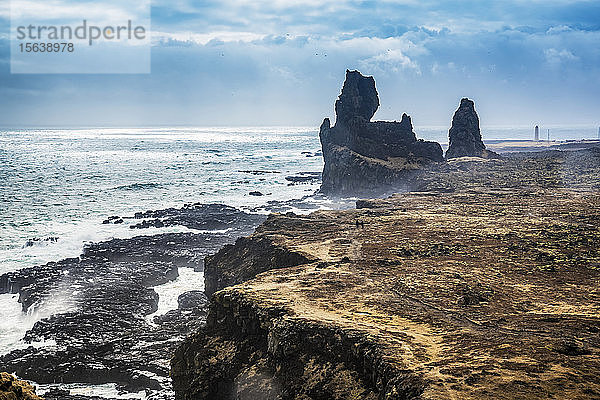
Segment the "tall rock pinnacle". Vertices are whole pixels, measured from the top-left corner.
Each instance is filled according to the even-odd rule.
[[[446,159],[468,156],[485,157],[492,152],[487,152],[483,143],[479,125],[479,118],[475,110],[474,102],[467,98],[463,98],[458,109],[453,116],[452,125],[449,131],[449,147],[446,153]]]
[[[335,104],[335,109],[337,118],[335,122],[345,125],[354,117],[359,116],[369,122],[380,105],[377,91],[375,87],[375,79],[371,76],[367,77],[362,75],[359,71],[351,71],[347,70],[344,84],[339,98]]]

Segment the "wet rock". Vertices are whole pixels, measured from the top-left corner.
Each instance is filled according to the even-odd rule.
[[[276,174],[280,173],[280,171],[260,170],[241,170],[237,172],[245,173],[253,175],[259,175],[272,174]]]
[[[208,301],[207,297],[203,291],[190,291],[180,295],[178,298],[178,309],[188,310],[196,308],[200,308],[205,307]]]
[[[221,204],[209,204],[195,203],[193,204],[187,204],[183,207],[179,209],[173,208],[155,211],[139,212],[134,215],[134,219],[143,219],[143,221],[129,227],[133,229],[142,229],[152,227],[163,228],[161,227],[184,226],[192,229],[205,230],[219,230],[226,229],[232,224],[247,224],[254,225],[259,223],[263,217],[243,212],[235,208]]]
[[[155,219],[151,220],[144,220],[140,223],[136,224],[130,226],[130,229],[146,229],[152,227],[157,228],[161,228],[165,226],[165,224],[162,220],[158,219]]]
[[[204,324],[206,313],[206,298],[203,293],[187,292],[179,300],[182,307],[148,321],[147,316],[157,310],[159,297],[153,287],[177,278],[179,268],[184,267],[202,271],[205,257],[241,236],[251,233],[264,216],[248,214],[222,205],[188,205],[179,211],[171,209],[142,213],[143,218],[155,216],[171,222],[181,221],[190,226],[228,227],[227,232],[177,233],[112,240],[88,245],[81,256],[5,274],[0,277],[0,293],[18,293],[24,312],[33,308],[43,315],[51,313],[37,322],[25,335],[25,342],[52,341],[57,344],[12,351],[0,357],[0,365],[22,377],[41,383],[52,383],[59,379],[65,383],[88,383],[93,384],[116,383],[120,389],[135,392],[146,389],[152,392],[152,396],[172,395],[169,382],[169,360],[177,344],[188,334]]]
[[[24,247],[31,247],[39,243],[54,243],[58,241],[60,237],[49,237],[45,238],[34,238],[30,239],[25,243]]]
[[[475,109],[473,101],[467,98],[463,98],[458,108],[453,117],[452,125],[449,131],[449,147],[445,156],[448,159],[468,156],[472,157],[495,158],[499,157],[496,153],[486,150],[485,146],[482,140],[479,123],[479,118]]]
[[[57,388],[53,388],[42,395],[45,400],[108,400],[101,397],[94,396],[72,395],[71,396],[70,391]]]
[[[321,172],[303,172],[299,174],[292,176],[286,176],[285,179],[293,184],[311,183],[315,183],[321,181]]]
[[[110,216],[101,223],[106,224],[108,224],[113,223],[113,222],[121,219],[119,216]]]

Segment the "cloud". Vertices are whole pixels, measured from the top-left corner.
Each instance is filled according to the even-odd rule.
[[[565,49],[559,50],[552,48],[544,50],[544,52],[547,62],[554,65],[559,64],[565,62],[578,60],[579,58],[570,51]]]
[[[418,64],[399,49],[389,49],[384,52],[368,58],[364,60],[361,60],[360,64],[363,69],[372,70],[381,73],[391,72],[396,73],[403,70],[411,70],[418,74],[421,74],[420,68]]]
[[[167,32],[153,31],[152,34],[153,40],[157,46],[166,43],[171,43],[175,42],[184,43],[191,43],[205,45],[211,42],[215,43],[238,42],[249,43],[265,38],[267,35],[252,32],[234,31],[220,31],[204,33],[184,32],[171,33]]]
[[[570,27],[566,25],[560,25],[558,26],[551,26],[546,32],[546,33],[551,35],[555,34],[559,35],[565,32],[569,32],[574,30]]]
[[[126,23],[128,19],[135,19],[143,16],[145,20],[149,17],[150,5],[149,1],[125,2],[120,2],[113,0],[92,1],[58,0],[11,0],[11,7],[10,16],[13,22],[19,24],[22,22],[27,26],[29,23],[46,22],[57,24],[71,24],[73,21],[80,22],[84,19],[92,21],[112,23],[113,24],[118,24]]]
[[[331,2],[312,0],[289,1],[209,0],[154,0],[152,11],[153,43],[152,76],[31,76],[27,79],[9,75],[4,63],[0,63],[0,104],[8,121],[26,121],[33,110],[42,119],[51,117],[58,106],[69,110],[75,124],[86,120],[90,123],[141,121],[147,124],[317,124],[323,116],[333,114],[333,100],[338,95],[345,68],[356,68],[375,77],[383,102],[377,118],[394,119],[404,111],[413,113],[416,123],[444,124],[461,96],[475,97],[485,122],[502,124],[510,114],[510,120],[524,123],[565,114],[556,98],[578,99],[569,103],[572,118],[587,122],[595,118],[600,104],[597,93],[600,89],[600,3],[587,1],[541,1],[509,0],[498,2],[467,0],[459,2],[424,0],[341,1]],[[90,103],[89,98],[112,98],[111,106]],[[69,96],[61,96],[69,87],[72,91]]]

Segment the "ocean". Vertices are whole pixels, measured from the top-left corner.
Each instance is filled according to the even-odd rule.
[[[319,173],[322,169],[323,163],[317,127],[220,128],[32,129],[0,130],[0,275],[7,272],[79,255],[85,243],[140,235],[139,231],[130,229],[126,224],[102,224],[103,220],[112,215],[131,216],[136,212],[182,206],[187,203],[221,203],[247,210],[256,210],[270,201],[283,201],[302,198],[315,192],[320,182],[292,185],[286,177],[307,173]],[[15,295],[0,295],[0,355],[25,345],[20,338],[39,319],[65,310],[70,305],[49,301],[38,309],[23,313]],[[177,296],[184,291],[203,288],[202,274],[183,270],[178,280],[156,288],[160,295],[159,314],[177,307]],[[485,140],[533,139],[533,127],[490,127],[481,129]],[[550,127],[551,140],[597,139],[597,126],[576,127]],[[447,127],[415,127],[417,137],[447,143]],[[190,231],[182,227],[145,229],[143,234]],[[313,199],[316,209],[333,207],[327,201]],[[545,138],[547,127],[541,127],[541,137]],[[250,192],[261,192],[264,196],[251,196]]]
[[[65,258],[80,256],[84,243],[158,233],[189,231],[184,227],[131,230],[127,224],[102,224],[103,220],[112,215],[131,216],[136,212],[182,206],[188,202],[222,203],[245,209],[255,208],[269,201],[299,198],[314,193],[319,183],[294,185],[284,178],[304,172],[321,172],[322,166],[319,141],[315,128],[224,128],[96,129],[0,130],[0,274]],[[24,314],[15,294],[0,295],[0,355],[27,345],[20,340],[36,321],[65,309],[68,305],[58,301],[47,301],[37,309]],[[177,295],[184,291],[203,288],[202,274],[182,270],[180,280],[156,289],[160,293],[159,310],[162,314],[177,306]],[[265,196],[249,196],[250,191],[260,191]]]

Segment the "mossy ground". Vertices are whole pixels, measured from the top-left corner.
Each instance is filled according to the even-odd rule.
[[[600,208],[600,193],[562,189],[474,189],[466,193],[411,193],[396,195],[388,199],[363,202],[363,209],[344,211],[321,211],[308,216],[274,215],[255,233],[318,262],[266,272],[243,284],[226,290],[238,292],[262,307],[283,307],[291,320],[307,320],[361,332],[380,344],[388,363],[422,376],[427,384],[422,398],[465,399],[563,398],[576,399],[600,398]],[[357,228],[356,221],[365,223]]]
[[[215,294],[207,329],[188,342],[173,362],[179,398],[188,398],[194,387],[210,387],[202,393],[219,393],[214,381],[227,384],[227,377],[260,365],[282,391],[274,394],[271,399],[408,399],[600,399],[600,153],[598,148],[582,151],[517,154],[501,159],[460,158],[444,164],[433,164],[413,174],[405,186],[413,191],[378,200],[358,200],[356,210],[316,212],[308,216],[272,215],[245,241],[255,246],[237,244],[216,256],[214,270],[235,271],[266,271],[254,277],[247,276]],[[239,349],[229,356],[242,366],[228,369],[229,363],[217,363],[217,374],[212,367],[190,367],[193,356],[214,349],[211,340],[232,344]],[[295,255],[299,263],[281,265],[279,253]],[[241,355],[256,354],[257,363]]]

